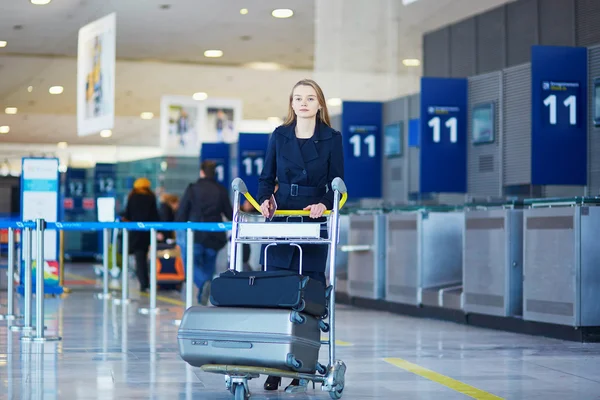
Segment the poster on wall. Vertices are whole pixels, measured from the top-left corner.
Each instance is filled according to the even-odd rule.
[[[239,129],[242,116],[242,104],[241,100],[233,99],[209,99],[204,102],[206,109],[205,127],[201,139],[202,143],[233,143],[238,141]]]
[[[186,96],[163,96],[161,100],[161,146],[165,155],[176,156],[198,156],[201,142],[201,133],[204,119],[205,107],[203,103]]]
[[[85,26],[80,29],[78,37],[77,84],[77,106],[78,136],[86,136],[96,134],[105,129],[113,129],[114,125],[116,41],[116,14],[113,13]]]

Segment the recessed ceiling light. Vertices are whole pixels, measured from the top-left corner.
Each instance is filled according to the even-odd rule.
[[[52,94],[62,94],[64,90],[65,89],[61,86],[54,86],[49,88],[49,93]]]
[[[0,126],[0,134],[6,134],[10,132],[10,127],[8,126]]]
[[[8,114],[12,115],[17,114],[18,109],[15,107],[8,107],[5,109],[5,113]]]
[[[45,5],[49,4],[52,0],[30,0],[31,3],[35,5]]]
[[[342,104],[342,100],[339,98],[330,98],[327,102],[328,105],[331,106],[339,106]]]
[[[27,90],[28,90],[28,91],[30,94],[33,90],[33,86],[29,86]]]
[[[420,60],[418,59],[405,59],[401,62],[406,66],[411,67],[415,67],[420,66]]]
[[[272,16],[276,18],[288,18],[292,16],[293,16],[293,11],[290,9],[276,9],[272,11]]]
[[[108,138],[112,136],[112,131],[110,130],[103,130],[100,132],[100,136],[104,138]]]
[[[223,56],[223,51],[219,50],[207,50],[204,52],[204,56],[210,58],[218,58]]]
[[[68,146],[67,142],[59,142],[57,145],[58,148],[63,149],[67,148]]]
[[[240,10],[240,14],[244,15],[248,14],[249,10],[245,8],[244,8]]]
[[[280,70],[284,67],[280,64],[272,62],[251,62],[243,65],[245,66],[245,67],[258,70],[264,70],[271,71]]]
[[[0,41],[0,48],[3,48],[7,46],[7,42],[5,41]]]
[[[193,94],[193,99],[198,101],[202,101],[207,99],[208,96],[207,93],[203,92],[198,92]]]
[[[142,118],[140,119],[148,120],[152,119],[154,116],[155,115],[151,112],[142,112],[140,116]]]

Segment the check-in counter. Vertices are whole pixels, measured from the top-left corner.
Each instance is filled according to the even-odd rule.
[[[386,247],[385,232],[385,216],[382,210],[360,210],[349,215],[348,244],[341,247],[342,252],[347,253],[348,277],[348,293],[350,297],[377,300],[382,300],[385,296],[385,251]]]
[[[462,255],[464,214],[454,208],[434,207],[413,209],[407,208],[396,208],[386,215],[387,252],[386,259],[386,300],[390,302],[414,305],[427,305],[455,309],[462,309]]]
[[[524,210],[524,250],[523,318],[528,321],[544,322],[577,327],[585,327],[600,326],[600,206],[600,198],[574,198],[570,199],[544,199],[527,201],[528,208]]]
[[[465,223],[463,266],[464,312],[498,316],[522,316],[522,309],[523,289],[522,285],[523,271],[523,210],[516,207],[514,203],[496,205],[490,205],[465,209]]]

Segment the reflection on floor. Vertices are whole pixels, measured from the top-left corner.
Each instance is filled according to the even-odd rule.
[[[340,306],[338,310],[338,355],[348,366],[344,399],[465,399],[469,397],[483,399],[600,399],[600,344],[580,344],[474,328],[444,322],[410,318]],[[45,302],[46,336],[59,335],[63,341],[41,344],[21,342],[21,333],[9,331],[6,321],[0,321],[0,399],[43,399],[233,399],[225,389],[223,376],[204,373],[200,369],[187,366],[177,353],[177,326],[173,323],[182,316],[181,297],[175,293],[162,293],[158,303],[163,313],[153,316],[138,314],[138,308],[147,306],[149,299],[132,290],[131,296],[136,301],[125,307],[94,298],[102,282],[94,280],[91,267],[69,266],[67,278],[73,292],[64,298],[48,298]],[[263,377],[250,381],[253,399],[275,398],[328,399],[329,395],[311,387],[306,394],[287,394],[282,390],[290,380],[284,380],[282,388],[275,393],[262,391]],[[6,303],[6,290],[2,289],[0,303]],[[328,357],[325,346],[322,352],[322,362]],[[22,308],[22,299],[18,298],[17,307]],[[132,289],[138,285],[132,280]]]

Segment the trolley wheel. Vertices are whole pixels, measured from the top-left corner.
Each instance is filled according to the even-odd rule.
[[[237,384],[235,388],[235,400],[246,400],[247,396],[246,395],[246,391],[244,385],[240,383],[241,384]]]
[[[340,399],[342,398],[343,388],[341,389],[330,392],[329,393],[331,398],[334,399]],[[237,396],[236,399],[237,400]]]

